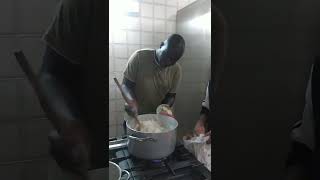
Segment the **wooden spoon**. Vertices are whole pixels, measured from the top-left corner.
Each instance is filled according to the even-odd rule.
[[[118,80],[116,79],[118,78],[114,78],[114,80],[118,87],[124,100],[129,104],[130,104],[130,102],[128,98],[125,94]],[[134,115],[133,119],[134,117],[136,124],[136,125],[135,129],[140,130],[141,128],[141,124],[139,120],[138,119],[137,115]]]

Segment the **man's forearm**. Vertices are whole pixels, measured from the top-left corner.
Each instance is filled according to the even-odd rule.
[[[176,94],[174,93],[171,93],[167,94],[163,101],[160,103],[164,104],[168,104],[171,108],[172,107],[175,101],[175,98]]]
[[[135,101],[136,103],[136,97],[134,89],[135,87],[135,83],[132,82],[125,78],[124,77],[121,87],[125,96],[127,97],[129,101]]]
[[[201,124],[206,125],[207,124],[207,120],[209,115],[209,111],[211,111],[206,107],[202,106],[200,113],[200,117],[199,120]]]
[[[79,102],[78,104],[79,99],[75,97],[74,92],[71,91],[70,83],[65,83],[64,76],[74,72],[69,72],[73,69],[68,67],[72,66],[66,59],[58,54],[53,50],[47,47],[43,60],[43,64],[39,76],[39,90],[38,95],[41,105],[46,113],[49,119],[57,131],[60,132],[65,129],[71,124],[75,124],[76,120],[80,122],[81,113]]]

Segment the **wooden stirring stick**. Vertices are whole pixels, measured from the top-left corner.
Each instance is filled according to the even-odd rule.
[[[116,79],[118,78],[114,78],[114,80],[118,87],[121,93],[124,100],[129,104],[130,104],[130,102],[128,98],[125,94],[118,80]],[[137,127],[136,125],[136,129],[139,130],[140,130],[141,126],[141,124],[139,120],[138,119],[137,115],[134,115],[134,118],[136,122]]]

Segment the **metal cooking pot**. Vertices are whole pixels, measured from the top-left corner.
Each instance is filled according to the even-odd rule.
[[[130,177],[130,173],[128,171],[124,170],[121,169],[116,163],[109,161],[109,180],[120,180],[125,178],[123,178],[122,174],[124,173],[128,176],[124,179],[126,180],[128,180]]]
[[[140,115],[138,117],[140,121],[148,120],[152,119],[156,119],[160,121],[165,125],[167,130],[165,132],[157,133],[148,133],[137,131],[133,128],[135,125],[135,121],[131,119],[126,120],[127,131],[128,141],[128,150],[130,154],[138,158],[152,160],[158,160],[166,157],[170,155],[174,151],[176,144],[176,130],[178,126],[178,122],[173,118],[168,116],[157,114],[146,114]]]

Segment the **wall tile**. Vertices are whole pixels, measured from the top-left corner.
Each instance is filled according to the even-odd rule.
[[[149,4],[143,3],[141,5],[141,16],[144,17],[153,17],[153,6]]]
[[[109,50],[109,57],[112,56],[113,56],[113,48],[112,44],[109,44],[109,48],[108,46]]]
[[[109,42],[109,43],[113,43],[113,38],[112,31],[109,31],[109,40],[108,38]]]
[[[124,120],[124,113],[125,113],[123,105],[123,103],[121,107],[123,109],[119,112],[117,112],[115,113],[116,117],[115,115],[116,120],[116,124],[118,125],[122,125],[122,124]]]
[[[114,75],[120,82],[122,82],[123,76],[123,72],[115,72]]]
[[[140,49],[140,45],[128,45],[128,57],[132,56],[132,55],[135,51]]]
[[[0,33],[10,33],[14,32],[14,26],[16,22],[14,16],[14,1],[10,0],[3,0],[1,1],[0,12]]]
[[[117,130],[117,136],[123,136],[124,134],[124,130],[122,125],[123,124],[119,125],[116,126]]]
[[[22,115],[16,112],[20,112],[20,107],[18,103],[17,90],[17,84],[15,80],[0,80],[0,93],[1,97],[0,104],[0,120],[1,122],[5,121],[9,121],[10,119],[19,117]]]
[[[116,130],[117,132],[116,128],[117,130],[116,125],[111,125],[113,126],[109,125],[109,137],[116,137],[117,135]]]
[[[17,44],[17,39],[12,37],[13,38],[0,38],[0,77],[11,77],[22,76],[23,74],[13,54],[14,50],[16,50]],[[1,25],[1,21],[0,19],[0,23]],[[1,15],[0,18],[1,20]],[[0,8],[1,10],[1,6]]]
[[[188,4],[189,3],[190,4],[198,0],[189,0]]]
[[[152,33],[148,33],[144,32],[142,34],[142,44],[147,45],[152,45],[153,43],[153,38]]]
[[[4,180],[23,180],[22,176],[22,172],[23,164],[7,164],[9,165],[4,165],[0,167],[0,178]]]
[[[37,37],[22,37],[24,38],[19,38],[18,42],[18,46],[25,54],[25,55],[29,61],[34,71],[37,72],[39,71],[42,64],[44,51],[45,49],[45,44],[40,37],[36,38]]]
[[[123,107],[125,102],[121,99],[119,99],[115,101],[116,103],[115,111],[120,112],[124,111],[123,110]]]
[[[39,179],[46,180],[48,177],[48,159],[42,159],[44,160],[40,160],[28,162],[24,163],[21,169],[21,174],[23,178],[21,179],[26,180],[41,180]]]
[[[127,64],[127,61],[129,60],[125,59],[115,59],[115,71],[122,72],[123,72]]]
[[[189,5],[188,0],[178,0],[178,8],[181,9],[188,5],[188,3]]]
[[[126,31],[122,30],[118,30],[114,32],[113,33],[113,42],[116,43],[126,43],[126,38],[127,34]]]
[[[48,148],[49,147],[48,136],[49,133],[53,128],[49,120],[47,119],[34,119],[30,120],[26,119],[24,120],[26,121],[21,124],[22,136],[22,142],[23,152],[22,154],[24,159],[31,159],[41,157],[49,157]]]
[[[153,29],[153,23],[152,19],[144,18],[142,18],[141,21],[141,30],[146,31],[152,31]]]
[[[20,134],[20,130],[17,124],[15,123],[2,123],[0,127],[0,140],[1,144],[0,153],[0,162],[4,162],[20,160],[21,158],[22,142]],[[0,107],[4,107],[6,106],[2,106]]]
[[[153,3],[153,0],[142,0],[142,2],[151,3]],[[156,1],[158,0],[154,0]]]
[[[132,30],[140,30],[140,21],[138,17],[127,17],[127,29]]]
[[[155,0],[155,2],[153,3],[158,4],[166,4],[166,0]]]
[[[173,21],[167,21],[166,32],[171,33],[175,33],[176,31],[176,23]]]
[[[165,32],[165,26],[166,28],[165,24],[165,21],[163,20],[156,20],[158,19],[154,20],[154,32]]]
[[[109,101],[112,100],[116,99],[115,98],[115,88],[117,87],[113,86],[109,86]]]
[[[161,6],[158,5],[154,6],[154,8],[155,14],[154,12],[155,16],[155,18],[160,18],[165,19],[166,17],[165,10],[165,6]]]
[[[16,13],[17,19],[17,32],[20,33],[42,33],[47,30],[55,14],[56,9],[57,1],[52,0],[48,1],[38,0],[27,0],[29,1],[21,0],[17,0],[15,3],[18,5],[16,10],[14,12]]]
[[[109,72],[113,72],[115,67],[114,66],[114,58],[113,57],[109,57]]]
[[[127,32],[128,44],[140,44],[140,32],[133,31],[129,31]],[[129,55],[130,57],[130,52]]]
[[[117,122],[116,117],[116,113],[115,112],[111,112],[110,114],[109,112],[109,125],[114,126],[112,125],[116,125]]]
[[[18,102],[21,107],[21,109],[20,113],[25,117],[45,117],[45,114],[36,95],[34,90],[31,85],[27,79],[23,79],[25,80],[21,80],[17,81],[17,92]]]
[[[166,37],[165,33],[155,33],[154,36],[154,45],[158,46],[159,47],[162,41],[163,42],[166,38]]]
[[[114,56],[120,58],[127,58],[128,54],[127,56],[127,46],[125,45],[114,45]]]
[[[171,20],[175,20],[176,18],[177,8],[171,7],[167,7],[166,10],[166,18]]]
[[[178,0],[167,0],[166,4],[172,6],[177,6],[178,4]]]
[[[110,112],[115,112],[116,108],[115,110],[116,107],[115,104],[116,106],[115,101],[116,100],[109,100],[109,112],[112,113]]]

